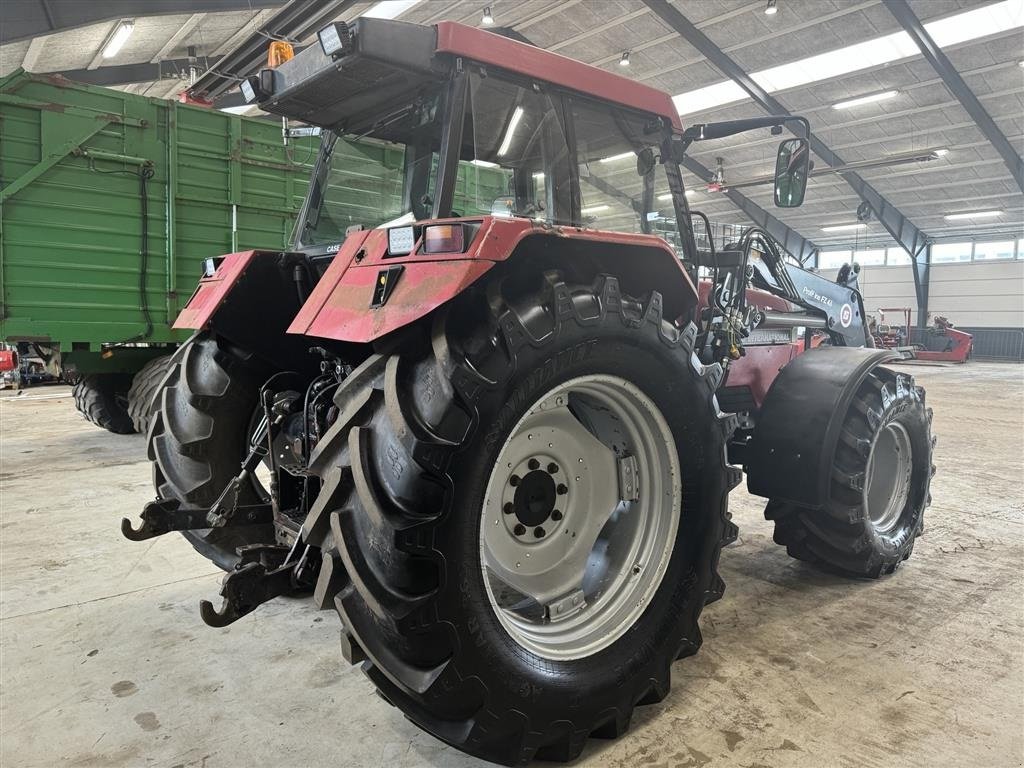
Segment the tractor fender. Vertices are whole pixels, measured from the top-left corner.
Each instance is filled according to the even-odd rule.
[[[805,352],[783,368],[771,386],[759,413],[747,456],[747,486],[750,493],[811,508],[823,508],[827,500],[834,456],[845,416],[859,387],[873,368],[882,363],[900,358],[899,354],[891,350],[842,347],[820,347]]]
[[[388,255],[388,232],[380,229],[370,231],[355,245],[348,238],[286,331],[290,334],[327,338],[345,342],[369,343],[423,318],[470,287],[491,269],[508,262],[516,270],[529,260],[533,272],[562,268],[568,276],[587,281],[604,271],[618,276],[623,292],[640,297],[654,288],[662,293],[666,318],[681,317],[697,305],[697,289],[668,244],[657,236],[553,226],[519,218],[485,217],[455,220],[476,231],[464,253],[424,255],[415,248],[409,256],[395,257]],[[425,222],[416,226],[422,228],[436,222]]]

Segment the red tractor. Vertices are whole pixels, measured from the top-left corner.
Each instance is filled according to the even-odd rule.
[[[786,116],[683,127],[668,94],[528,45],[454,23],[427,26],[361,18],[325,27],[317,45],[243,83],[242,92],[263,110],[322,127],[323,141],[289,253],[252,251],[214,258],[177,325],[197,332],[176,354],[157,401],[149,441],[157,498],[143,509],[141,526],[121,525],[132,540],[181,530],[198,551],[225,569],[221,607],[201,603],[203,620],[222,627],[277,595],[310,593],[315,607],[339,612],[345,658],[360,665],[384,697],[420,727],[462,751],[503,764],[577,757],[588,738],[622,735],[636,705],[657,702],[668,693],[672,662],[698,651],[701,608],[724,594],[717,567],[721,549],[737,536],[726,503],[744,471],[790,555],[834,571],[868,579],[891,573],[909,556],[922,526],[932,472],[931,414],[911,376],[879,367],[895,353],[866,347],[864,312],[853,269],[835,283],[788,263],[766,232],[754,227],[726,249],[697,249],[679,164],[690,143],[798,120],[805,134],[780,145],[775,202],[799,206],[807,180],[807,121]]]
[[[934,362],[944,362],[965,363],[970,357],[973,346],[973,336],[963,331],[957,330],[949,320],[942,316],[935,317],[931,327],[923,328],[912,334],[911,323],[911,308],[878,308],[879,322],[869,321],[869,328],[876,347],[902,351],[910,359]],[[903,321],[902,325],[893,325],[886,323],[886,313],[901,313]]]

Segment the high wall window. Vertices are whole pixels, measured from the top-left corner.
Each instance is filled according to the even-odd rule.
[[[884,265],[886,262],[886,249],[883,248],[879,249],[874,249],[857,251],[852,255],[855,262],[863,266],[873,266]]]
[[[936,243],[932,247],[931,259],[932,263],[944,263],[967,262],[971,261],[972,253],[972,243],[968,242],[961,243]]]
[[[979,242],[975,243],[974,260],[1014,259],[1015,242],[1011,240],[1007,241],[1001,241]]]
[[[891,266],[900,265],[908,265],[911,263],[911,259],[908,253],[901,247],[892,247],[887,249],[886,254],[886,264]]]
[[[851,261],[852,255],[852,251],[848,250],[837,250],[833,251],[823,251],[818,254],[818,267],[821,269],[836,269]]]

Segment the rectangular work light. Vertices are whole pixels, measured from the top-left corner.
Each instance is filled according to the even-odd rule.
[[[388,252],[390,256],[410,254],[415,244],[415,232],[412,226],[396,227],[388,229]]]
[[[332,57],[344,54],[351,48],[352,40],[350,27],[344,22],[335,22],[318,31],[317,36],[321,47],[325,55]]]

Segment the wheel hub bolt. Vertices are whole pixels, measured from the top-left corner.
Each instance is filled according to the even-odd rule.
[[[568,490],[567,486],[563,484],[559,484],[556,490],[558,495],[563,495],[567,494]]]
[[[520,481],[520,476],[513,474],[510,478],[509,482],[511,486],[515,487],[519,485]]]
[[[538,526],[534,530],[534,536],[539,539],[545,537],[546,533],[543,527]]]
[[[529,470],[537,470],[540,465],[539,461],[535,458],[531,458],[528,463]]]
[[[513,531],[515,535],[520,536],[524,535],[526,532],[525,526],[521,524],[518,524],[514,527]]]
[[[552,520],[557,521],[561,520],[563,516],[561,511],[556,509],[552,511],[551,518]]]
[[[506,502],[503,508],[503,512],[506,514],[513,514],[515,510],[515,505],[511,502]]]
[[[547,467],[548,473],[553,475],[557,473],[559,469],[556,463],[549,463]]]

